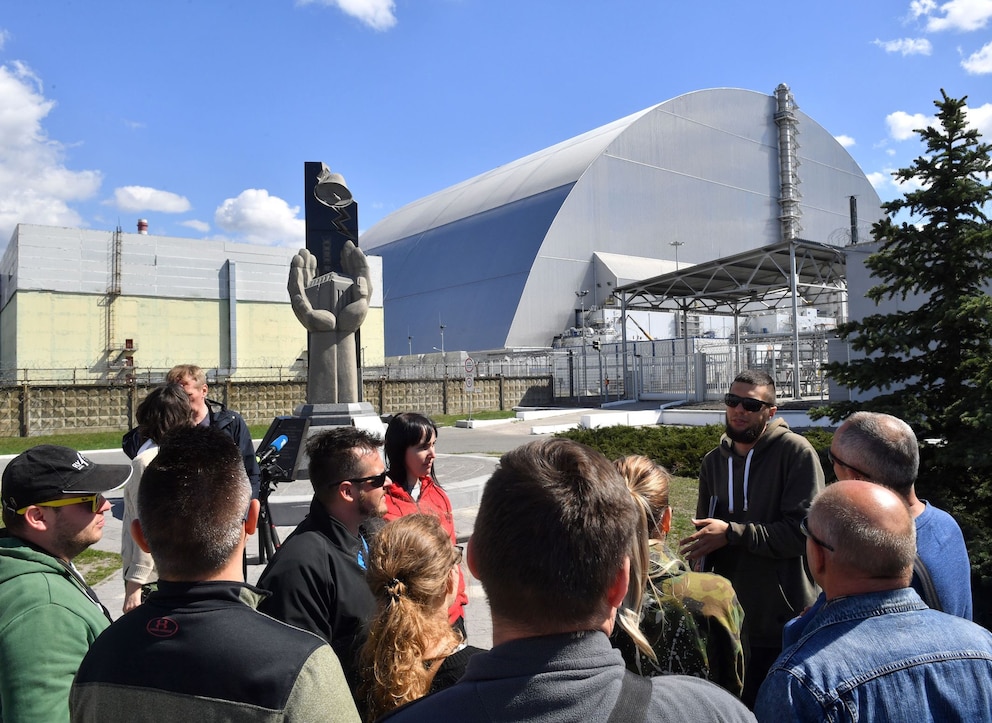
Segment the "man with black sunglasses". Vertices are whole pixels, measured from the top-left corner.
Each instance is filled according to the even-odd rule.
[[[695,525],[698,531],[681,541],[681,551],[700,570],[717,573],[731,580],[745,613],[743,632],[746,654],[743,702],[753,708],[758,688],[781,649],[784,624],[814,602],[817,590],[804,565],[805,538],[799,526],[816,494],[824,487],[824,476],[816,451],[804,437],[790,430],[784,420],[774,417],[777,410],[774,380],[764,372],[746,369],[736,377],[724,399],[726,407],[726,428],[719,447],[707,454],[701,466]]]
[[[370,519],[381,517],[385,511],[385,487],[390,484],[380,450],[383,442],[377,435],[356,427],[337,427],[316,434],[307,441],[306,450],[309,460],[309,477],[315,493],[308,515],[281,546],[260,577],[258,586],[273,593],[258,608],[279,620],[319,635],[331,644],[340,660],[353,694],[357,691],[358,677],[357,655],[367,635],[366,623],[375,612],[376,602],[365,580],[365,563],[369,547],[359,528]]]
[[[69,721],[69,689],[80,663],[93,641],[109,625],[111,618],[71,561],[102,538],[105,514],[111,507],[103,493],[123,486],[132,474],[130,465],[97,464],[71,448],[41,444],[17,456],[4,470],[2,478],[2,516],[5,527],[0,535],[0,721]]]

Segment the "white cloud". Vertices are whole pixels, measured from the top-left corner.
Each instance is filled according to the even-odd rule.
[[[976,75],[992,73],[992,41],[961,62],[961,66],[970,74]]]
[[[966,108],[966,114],[969,125],[977,129],[983,135],[983,140],[987,142],[992,140],[992,103],[987,103],[983,105],[975,108],[970,107]]]
[[[905,180],[900,180],[892,179],[901,194],[907,194],[928,187],[919,177],[914,176]]]
[[[300,211],[299,205],[292,207],[282,199],[271,195],[265,189],[247,189],[236,198],[225,200],[215,212],[215,224],[226,232],[244,237],[247,242],[268,245],[300,246],[305,244],[305,221],[296,217]]]
[[[208,223],[194,219],[193,219],[180,222],[180,225],[190,228],[201,233],[208,233],[211,227]]]
[[[946,30],[954,30],[964,32],[979,30],[985,27],[992,16],[992,0],[952,0],[939,6],[932,0],[921,0],[911,3],[911,13],[915,18],[927,17],[926,30],[930,32],[938,32]]]
[[[395,0],[298,0],[298,5],[317,4],[330,7],[337,7],[345,13],[357,19],[375,30],[387,30],[395,25],[397,21],[395,14]]]
[[[915,129],[925,128],[933,124],[933,118],[920,114],[915,114],[911,115],[901,111],[897,111],[886,116],[886,121],[891,137],[896,140],[907,140],[916,136]]]
[[[911,55],[924,55],[929,56],[932,51],[932,46],[929,40],[922,38],[905,38],[895,40],[883,41],[879,39],[874,40],[873,44],[883,49],[888,53],[900,53],[904,56]]]
[[[0,29],[0,50],[4,49],[6,42],[10,37],[10,33],[4,29]]]
[[[932,0],[913,0],[910,4],[910,10],[912,17],[917,18],[924,15],[928,15],[937,9],[936,1]]]
[[[839,144],[845,148],[850,148],[856,144],[855,138],[845,135],[839,135],[834,138]]]
[[[877,190],[883,189],[892,183],[892,178],[890,173],[886,171],[887,172],[875,172],[866,174],[866,177],[872,186]]]
[[[67,202],[88,199],[97,193],[102,179],[99,170],[73,171],[64,166],[65,145],[48,137],[41,123],[56,105],[44,97],[40,80],[26,64],[16,61],[0,66],[0,246],[10,237],[16,224],[21,223],[72,226],[84,225],[80,216]]]
[[[188,199],[175,193],[142,186],[126,186],[115,189],[113,203],[119,210],[129,212],[155,211],[165,213],[183,213],[191,209],[191,205]]]

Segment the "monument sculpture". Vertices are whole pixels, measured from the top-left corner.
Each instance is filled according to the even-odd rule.
[[[305,248],[292,258],[288,284],[288,290],[295,315],[309,333],[309,363],[307,397],[309,404],[356,403],[360,401],[359,390],[360,383],[355,335],[368,313],[371,284],[368,262],[364,253],[349,239],[341,249],[341,266],[344,274],[333,272],[317,276],[317,257]]]

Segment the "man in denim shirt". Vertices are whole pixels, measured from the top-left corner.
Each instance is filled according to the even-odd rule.
[[[807,558],[814,578],[824,591],[826,602],[814,613],[797,642],[782,652],[759,691],[755,713],[759,721],[881,720],[903,721],[988,720],[992,709],[992,633],[964,619],[927,608],[910,584],[915,548],[915,526],[906,503],[888,488],[861,480],[845,480],[828,486],[814,501],[802,528],[807,537]]]

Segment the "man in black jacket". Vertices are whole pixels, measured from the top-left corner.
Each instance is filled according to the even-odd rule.
[[[69,699],[72,721],[126,722],[227,720],[250,721],[359,721],[358,715],[338,661],[330,647],[318,637],[279,622],[252,609],[262,593],[243,583],[241,564],[245,542],[257,524],[260,502],[252,500],[238,449],[227,436],[216,429],[193,427],[176,430],[164,438],[157,456],[144,473],[138,497],[139,518],[131,524],[136,542],[153,556],[159,575],[158,587],[145,602],[112,624],[92,645],[77,673]]]
[[[220,429],[230,436],[239,447],[252,490],[253,499],[258,498],[260,483],[260,470],[256,460],[255,452],[248,425],[240,414],[227,408],[223,403],[207,398],[208,388],[205,371],[198,366],[190,364],[184,364],[173,367],[166,376],[166,382],[180,384],[189,397],[195,424]],[[135,427],[123,436],[122,449],[130,458],[134,458],[145,440],[141,438],[139,428]]]
[[[365,625],[375,612],[376,602],[364,578],[368,547],[358,528],[370,518],[379,517],[385,512],[385,485],[389,484],[380,450],[382,442],[376,435],[355,427],[337,427],[314,435],[308,440],[306,450],[309,457],[309,476],[315,493],[308,515],[281,546],[259,579],[259,586],[273,593],[259,606],[261,611],[287,623],[315,633],[328,641],[337,653],[353,691],[358,688],[357,655],[367,635]]]

